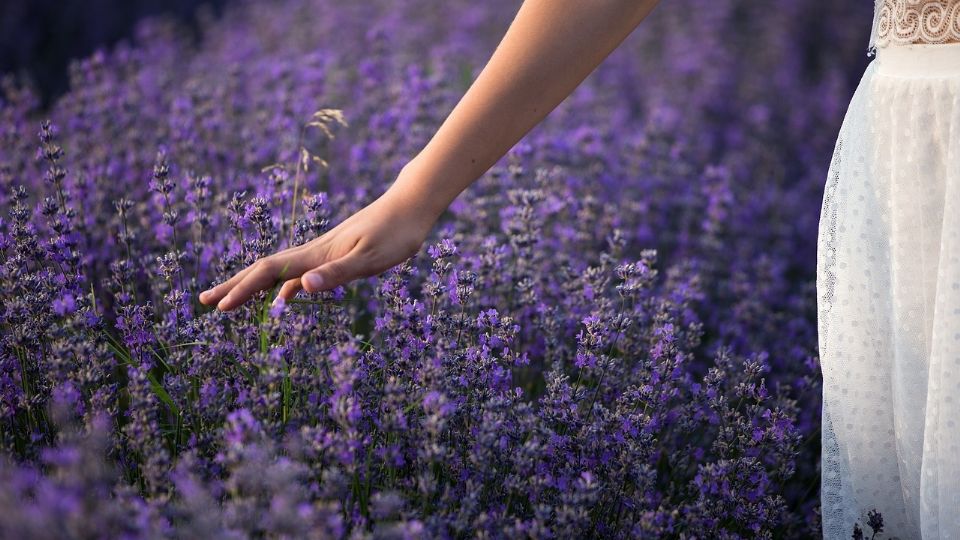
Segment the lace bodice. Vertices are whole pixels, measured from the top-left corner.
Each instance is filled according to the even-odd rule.
[[[960,0],[876,0],[874,19],[869,48],[873,53],[877,47],[883,47],[893,44],[901,45],[908,44],[932,44],[960,42]]]

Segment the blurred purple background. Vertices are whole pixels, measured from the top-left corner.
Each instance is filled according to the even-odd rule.
[[[121,40],[130,37],[137,21],[147,16],[160,15],[170,16],[184,23],[193,31],[196,11],[206,9],[218,14],[228,0],[3,0],[0,4],[0,73],[13,73],[30,76],[46,104],[67,89],[67,66],[71,59],[86,57],[98,47],[112,45]]]

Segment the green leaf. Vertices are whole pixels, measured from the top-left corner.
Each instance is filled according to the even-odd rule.
[[[151,386],[154,392],[162,402],[166,404],[171,410],[175,416],[179,417],[180,412],[179,408],[172,398],[160,383],[156,379],[152,373],[148,373],[147,376]]]

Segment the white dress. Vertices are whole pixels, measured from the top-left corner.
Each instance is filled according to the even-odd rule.
[[[823,376],[821,507],[824,539],[850,539],[856,521],[870,538],[866,513],[874,508],[883,516],[884,530],[877,538],[924,539],[960,539],[960,0],[877,0],[870,46],[876,52],[851,100],[839,134],[825,186],[818,233],[817,276],[819,349]]]

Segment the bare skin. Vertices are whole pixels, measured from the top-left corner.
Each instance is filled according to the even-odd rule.
[[[439,216],[464,189],[474,182],[573,91],[646,17],[658,0],[525,0],[490,60],[426,146],[405,167],[383,195],[324,234],[304,244],[262,258],[224,282],[200,294],[200,301],[224,311],[235,309],[256,293],[284,282],[277,297],[289,300],[302,289],[312,293],[331,289],[359,278],[377,275],[416,254]]]

